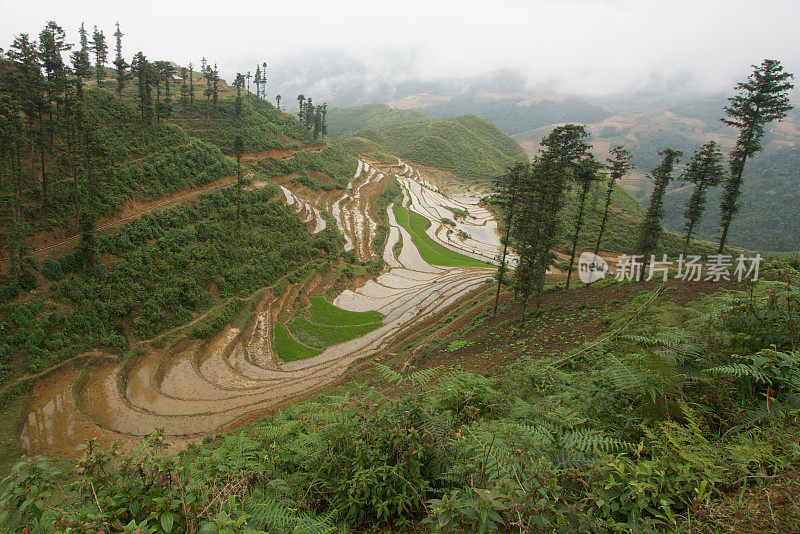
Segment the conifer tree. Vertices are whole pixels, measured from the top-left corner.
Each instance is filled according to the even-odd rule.
[[[663,199],[667,187],[672,179],[672,172],[683,153],[668,148],[658,153],[663,158],[661,163],[651,171],[650,178],[654,184],[654,188],[651,194],[650,201],[643,220],[638,241],[638,249],[643,258],[643,267],[640,273],[640,280],[643,279],[650,257],[657,245],[662,233]]]
[[[614,146],[610,150],[612,157],[606,160],[609,169],[608,180],[605,203],[603,214],[596,244],[594,251],[594,256],[598,255],[608,216],[611,204],[613,191],[616,183],[620,180],[633,168],[630,163],[631,157],[630,153],[622,146]]]
[[[79,29],[80,41],[80,50],[88,55],[89,51],[88,38],[87,32],[84,25],[83,21]]]
[[[725,172],[721,163],[723,157],[716,142],[710,140],[697,152],[693,156],[687,167],[681,176],[681,181],[695,185],[684,214],[686,234],[682,252],[685,254],[695,225],[700,221],[705,209],[705,197],[708,188],[718,186],[723,179]]]
[[[132,64],[132,69],[136,74],[138,82],[138,105],[140,113],[142,140],[144,138],[147,127],[152,123],[152,94],[150,81],[151,73],[150,75],[151,67],[144,54],[140,51],[134,57]]]
[[[191,61],[189,64],[189,97],[190,107],[193,108],[194,93],[193,84],[193,64]]]
[[[281,95],[279,94],[277,95],[276,96],[276,106],[279,111],[280,111],[280,107]]]
[[[187,84],[187,77],[188,73],[186,67],[181,67],[181,75],[182,81],[180,93],[180,99],[183,110],[187,108],[189,104],[189,90]]]
[[[499,302],[499,298],[502,284],[507,268],[506,262],[508,249],[510,231],[514,220],[514,212],[517,205],[520,184],[530,172],[530,165],[523,163],[518,163],[508,168],[504,174],[494,180],[494,199],[500,206],[505,215],[505,235],[502,240],[503,244],[503,250],[497,276],[498,281],[494,305],[493,314],[496,314]]]
[[[559,230],[558,215],[562,208],[568,179],[574,174],[577,162],[585,157],[590,147],[585,141],[588,134],[583,126],[568,124],[555,128],[541,143],[544,150],[532,163],[530,172],[520,184],[519,204],[512,230],[519,258],[514,281],[515,292],[523,299],[523,322],[527,303],[532,294],[540,295],[543,288],[545,274],[554,261],[553,248],[557,242]]]
[[[215,62],[212,73],[213,89],[213,98],[214,108],[217,109],[218,99],[218,83],[220,79],[219,77],[219,73],[217,68],[217,64]]]
[[[728,99],[729,105],[723,109],[727,117],[720,120],[725,124],[735,128],[740,132],[735,147],[730,156],[730,174],[723,184],[723,192],[720,205],[722,233],[717,253],[722,254],[730,225],[739,208],[738,203],[743,176],[743,172],[747,159],[762,150],[761,141],[765,132],[764,127],[773,120],[781,121],[792,108],[787,93],[795,87],[790,81],[794,75],[783,71],[783,67],[778,60],[764,59],[760,66],[752,65],[754,70],[745,82],[737,84],[736,88],[739,94]]]
[[[235,80],[233,85],[237,88],[237,94],[235,102],[235,115],[237,118],[241,116],[242,103],[241,90],[244,86],[245,82],[245,78],[241,73],[237,73]]]
[[[263,61],[262,68],[263,66],[261,79],[262,87],[261,94],[263,99],[267,98],[266,90],[267,78],[267,63]]]
[[[577,245],[584,219],[584,210],[589,191],[592,185],[599,180],[598,171],[603,165],[596,161],[592,155],[588,153],[578,164],[575,169],[574,180],[578,186],[578,209],[575,215],[575,232],[572,239],[572,246],[565,290],[569,289],[575,257],[577,250]]]
[[[326,137],[328,132],[326,123],[327,105],[324,101],[321,107],[321,118],[322,120],[321,133],[323,137]]]
[[[249,94],[250,91],[250,81],[252,76],[250,71],[248,71],[245,76],[247,85],[246,89]]]
[[[254,84],[256,88],[256,96],[260,98],[261,82],[261,70],[260,65],[257,65],[254,78]]]
[[[122,38],[124,35],[121,31],[118,21],[116,24],[116,30],[114,34],[115,40],[115,58],[114,63],[116,70],[116,79],[117,83],[116,90],[119,97],[121,98],[122,92],[127,78],[126,69],[128,66],[122,55]]]
[[[32,187],[36,185],[35,150],[35,145],[43,146],[42,136],[37,134],[35,126],[37,119],[41,130],[41,113],[46,106],[45,98],[43,94],[44,81],[42,76],[36,42],[31,40],[27,34],[20,34],[14,40],[7,53],[8,58],[15,64],[15,74],[10,81],[10,89],[16,96],[26,120],[27,133],[29,148],[29,174]],[[43,206],[46,206],[46,191],[43,191]]]
[[[98,86],[104,77],[104,68],[107,61],[108,49],[103,32],[98,30],[96,26],[94,29],[91,49],[95,56],[96,79],[98,84]]]
[[[310,130],[313,128],[314,118],[314,111],[315,109],[311,97],[309,97],[306,102],[304,108],[303,117],[303,121],[306,127]]]
[[[305,97],[302,93],[297,96],[298,104],[298,117],[301,122],[304,122],[304,116],[303,118],[304,108]]]
[[[57,112],[63,106],[64,98],[67,88],[67,70],[62,58],[62,53],[71,47],[65,43],[65,32],[54,22],[50,20],[39,36],[39,57],[45,73],[44,86],[44,94],[39,112],[41,169],[42,189],[42,207],[43,217],[47,218],[48,208],[48,177],[45,162],[46,158],[45,149],[44,114],[48,115],[46,122],[48,128],[47,143],[47,154],[54,154],[56,122],[53,117],[53,105],[55,104]]]

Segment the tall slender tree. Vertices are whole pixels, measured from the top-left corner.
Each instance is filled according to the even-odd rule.
[[[42,183],[42,207],[43,217],[47,218],[48,208],[48,176],[46,170],[45,159],[44,124],[47,123],[47,155],[55,154],[55,133],[57,126],[53,116],[54,106],[59,115],[67,88],[67,70],[62,58],[62,53],[70,49],[71,45],[66,44],[65,31],[53,21],[49,21],[39,36],[39,57],[45,73],[44,85],[45,89],[45,98],[42,99],[39,118],[40,130],[41,175]],[[48,115],[46,121],[44,115]]]
[[[237,94],[235,102],[235,115],[238,119],[241,115],[242,105],[242,100],[241,91],[245,84],[245,77],[241,73],[237,73],[236,77],[233,84],[237,90]]]
[[[705,209],[706,193],[708,188],[718,186],[724,178],[725,172],[722,165],[723,156],[716,142],[710,140],[698,151],[694,155],[681,176],[681,180],[694,185],[694,189],[690,198],[684,215],[686,234],[682,252],[685,254],[691,238],[694,227],[701,219]]]
[[[126,70],[128,66],[122,55],[122,38],[124,35],[121,31],[119,22],[116,22],[116,30],[114,34],[115,40],[115,58],[113,63],[116,69],[116,80],[117,84],[116,89],[117,94],[121,98],[125,83],[127,80],[127,75]]]
[[[672,179],[672,172],[683,153],[668,148],[658,154],[662,156],[662,162],[651,171],[650,177],[654,185],[649,204],[639,232],[638,249],[643,258],[643,267],[638,278],[643,279],[650,256],[655,249],[662,234],[663,198],[668,185]]]
[[[506,262],[511,228],[514,220],[514,212],[517,205],[520,184],[530,172],[530,165],[520,162],[508,168],[505,173],[494,180],[494,199],[500,206],[505,215],[505,235],[503,239],[503,250],[497,276],[498,281],[493,311],[495,315],[497,311],[501,288],[507,269]]]
[[[611,204],[613,191],[616,183],[624,177],[633,167],[630,163],[631,157],[630,153],[622,146],[614,146],[610,150],[612,157],[606,160],[609,171],[605,203],[596,245],[594,251],[594,256],[598,255],[608,216]]]
[[[25,117],[29,154],[28,165],[31,187],[36,185],[35,150],[37,135],[35,124],[40,112],[44,106],[43,88],[44,84],[36,41],[31,41],[28,34],[19,34],[14,40],[7,53],[8,58],[15,64],[14,75],[10,80],[11,90],[16,96],[20,104],[20,108]]]
[[[588,152],[580,161],[576,167],[576,171],[574,175],[574,180],[578,187],[578,209],[575,214],[575,232],[572,239],[572,247],[565,289],[569,289],[573,269],[577,246],[584,220],[584,214],[585,206],[591,186],[600,179],[598,172],[603,166]]]
[[[194,106],[193,101],[194,103],[194,94],[193,81],[194,75],[193,66],[194,68],[192,61],[189,64],[189,104],[192,109]]]
[[[746,160],[763,149],[761,142],[765,132],[764,126],[773,121],[781,121],[792,108],[787,93],[795,87],[791,82],[793,75],[785,71],[778,60],[766,59],[758,66],[752,65],[753,71],[746,81],[736,85],[737,95],[728,99],[729,105],[723,109],[727,117],[720,120],[725,124],[735,128],[740,132],[735,147],[730,156],[730,176],[724,181],[720,207],[722,232],[717,253],[722,254],[725,245],[730,225],[739,208],[738,203]]]
[[[153,109],[151,82],[151,66],[144,54],[140,51],[134,57],[132,64],[132,68],[136,75],[138,83],[138,107],[140,112],[141,132],[142,139],[144,139],[146,130],[152,122]]]
[[[93,37],[91,49],[95,56],[96,79],[98,84],[104,79],[104,70],[108,54],[108,47],[103,32],[95,27],[93,33]]]
[[[260,65],[257,65],[255,72],[254,79],[254,84],[256,88],[256,96],[260,98],[261,84],[261,70]]]
[[[541,141],[543,151],[532,163],[530,173],[521,184],[520,200],[512,232],[519,258],[515,276],[515,291],[523,300],[523,322],[528,299],[534,294],[540,296],[544,283],[544,278],[555,257],[552,250],[557,241],[559,230],[558,215],[563,206],[565,192],[569,178],[573,175],[578,161],[585,157],[590,146],[586,142],[588,134],[582,125],[567,124],[556,128]]]
[[[280,107],[281,95],[279,94],[277,95],[276,96],[276,106],[279,111],[280,111]]]

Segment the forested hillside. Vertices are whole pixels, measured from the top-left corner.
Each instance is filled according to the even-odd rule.
[[[764,251],[787,252],[800,250],[800,209],[795,208],[800,205],[800,147],[784,147],[772,149],[755,157],[746,169],[742,197],[742,207],[730,232],[730,242],[745,248]],[[690,188],[682,187],[671,191],[665,199],[665,220],[669,228],[679,232],[683,229],[683,215]],[[720,197],[720,189],[712,189],[709,194],[708,201],[710,210],[697,229],[697,237],[713,240],[720,234],[717,209]]]
[[[328,133],[334,138],[346,135],[352,135],[361,130],[377,128],[391,123],[402,122],[408,122],[420,120],[425,121],[429,120],[426,116],[416,111],[409,111],[392,108],[385,104],[377,103],[354,107],[332,108],[328,111],[327,119],[328,123]]]
[[[407,122],[390,123],[383,126],[359,131],[354,136],[370,140],[386,151],[411,160],[452,172],[460,177],[478,180],[490,179],[502,173],[507,166],[526,159],[524,152],[517,143],[497,129],[490,121],[473,116],[462,116],[454,118]]]

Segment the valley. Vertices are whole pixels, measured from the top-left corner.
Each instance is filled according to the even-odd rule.
[[[197,343],[173,333],[143,342],[122,363],[93,351],[54,369],[36,383],[18,435],[25,453],[69,457],[81,455],[75,448],[93,437],[102,448],[117,443],[130,448],[155,428],[161,427],[176,451],[224,428],[234,428],[236,420],[336,382],[354,363],[386,351],[401,339],[407,343],[414,338],[413,329],[433,327],[432,317],[457,305],[460,299],[479,290],[492,275],[491,264],[499,254],[499,235],[492,214],[479,206],[474,195],[456,195],[452,200],[432,188],[413,167],[399,161],[395,164],[359,159],[354,175],[344,192],[313,197],[289,189],[291,183],[284,178],[276,177],[288,207],[296,212],[313,235],[326,227],[319,210],[328,210],[345,239],[344,249],[354,251],[360,260],[368,261],[378,253],[372,247],[377,229],[375,200],[381,181],[399,178],[402,185],[404,211],[436,221],[424,236],[453,252],[446,262],[425,259],[405,225],[397,223],[393,204],[388,207],[389,235],[381,255],[389,270],[352,290],[346,289],[331,300],[336,309],[354,312],[377,312],[378,325],[367,333],[356,332],[322,350],[303,351],[310,348],[298,341],[289,317],[294,307],[304,308],[309,299],[323,299],[332,282],[330,272],[315,272],[304,281],[289,283],[279,296],[269,286],[248,298],[254,304],[250,316],[241,317],[241,326],[227,325],[206,343]],[[466,213],[453,229],[440,224],[455,209]],[[275,329],[287,332],[293,344],[277,343]],[[334,323],[328,330],[352,328]],[[259,189],[259,181],[247,187]]]

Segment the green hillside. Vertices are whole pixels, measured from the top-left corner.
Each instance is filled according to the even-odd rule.
[[[800,211],[797,207],[800,203],[800,147],[785,147],[768,150],[752,159],[745,168],[740,210],[729,229],[729,243],[750,249],[778,252],[800,251]],[[690,192],[690,188],[682,188],[669,193],[665,199],[665,222],[669,228],[683,232],[683,215]],[[720,191],[718,187],[708,193],[706,213],[696,232],[697,238],[716,239],[720,232],[718,211]]]
[[[394,109],[383,103],[377,103],[353,107],[332,108],[327,112],[328,134],[333,138],[353,134],[361,130],[380,127],[391,123],[415,121],[419,120],[428,121],[427,117],[416,111]]]
[[[490,121],[471,115],[461,117],[397,123],[389,124],[379,128],[366,129],[358,132],[356,136],[373,142],[386,151],[411,160],[452,172],[460,177],[479,180],[491,178],[500,174],[514,162],[527,159],[523,150],[515,141],[500,131]]]

